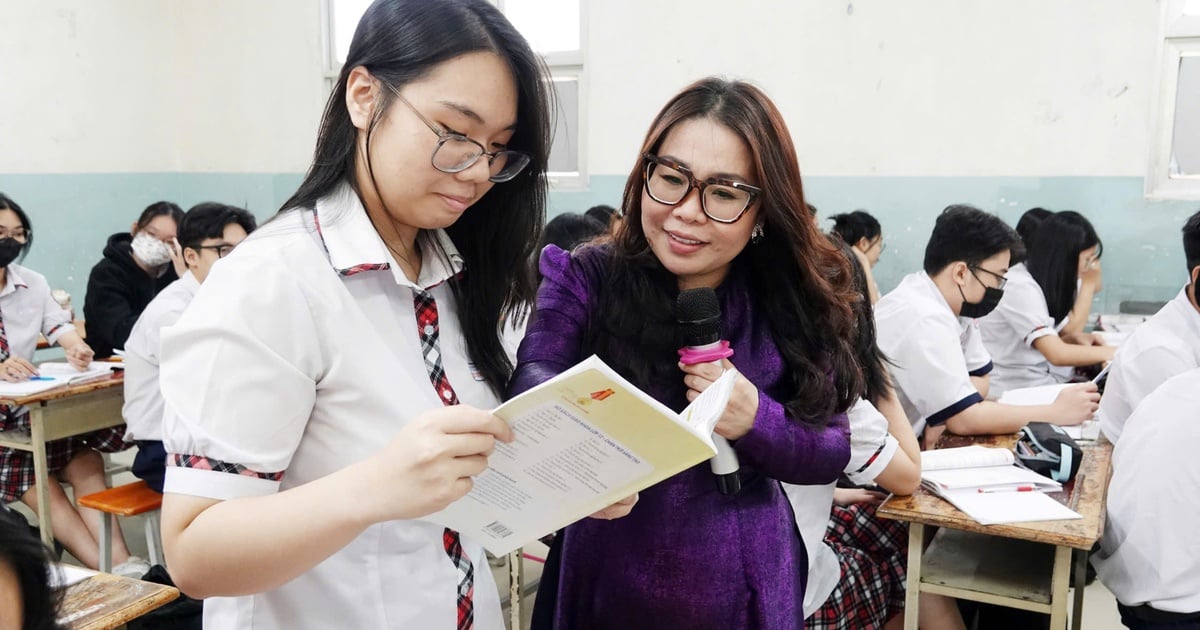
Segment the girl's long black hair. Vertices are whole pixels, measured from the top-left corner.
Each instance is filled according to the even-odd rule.
[[[1067,316],[1073,308],[1077,293],[1077,282],[1079,275],[1079,256],[1081,252],[1094,246],[1099,246],[1096,257],[1102,254],[1103,246],[1091,223],[1082,215],[1073,211],[1060,211],[1046,217],[1037,228],[1028,245],[1027,269],[1042,289],[1051,316],[1057,323]]]
[[[325,108],[313,161],[302,184],[280,211],[311,207],[345,181],[356,187],[357,133],[345,104],[348,79],[352,69],[362,66],[376,79],[397,89],[430,73],[436,65],[471,52],[491,51],[507,61],[518,91],[518,121],[508,148],[531,154],[531,164],[512,181],[497,184],[446,230],[465,262],[465,272],[449,282],[455,296],[470,358],[496,394],[503,392],[513,368],[501,345],[498,331],[502,318],[522,313],[533,298],[536,287],[530,258],[544,221],[546,201],[545,173],[551,140],[550,97],[544,81],[545,65],[499,10],[484,0],[376,0],[365,12],[358,25],[341,72]],[[379,102],[366,132],[368,151],[372,132],[395,100],[390,89],[380,89]],[[431,238],[421,244],[435,244]],[[432,254],[445,257],[446,251]]]

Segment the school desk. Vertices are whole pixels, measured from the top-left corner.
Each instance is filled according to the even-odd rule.
[[[1071,628],[1080,629],[1087,554],[1104,531],[1105,501],[1111,470],[1112,444],[1102,438],[1096,443],[1080,443],[1085,454],[1076,478],[1061,491],[1050,495],[1082,515],[1083,519],[990,525],[985,527],[923,488],[909,497],[892,496],[881,505],[877,512],[881,517],[909,522],[909,538],[905,630],[918,630],[918,596],[921,591],[1050,614],[1052,630],[1067,628],[1069,574],[1074,554],[1075,592]],[[935,447],[941,448],[979,444],[1012,449],[1017,435],[962,437],[946,432]],[[925,548],[925,526],[941,528]]]
[[[97,573],[68,587],[64,595],[58,621],[64,626],[73,630],[108,630],[119,627],[178,598],[179,592],[177,588],[105,573]]]
[[[123,372],[117,371],[111,375],[68,385],[26,396],[12,397],[0,397],[0,404],[12,406],[27,406],[30,414],[30,431],[26,433],[0,432],[0,446],[33,452],[34,459],[36,491],[38,506],[49,506],[48,487],[49,480],[46,447],[48,442],[122,424],[123,388]],[[53,549],[52,518],[49,510],[39,509],[39,523],[42,541]]]

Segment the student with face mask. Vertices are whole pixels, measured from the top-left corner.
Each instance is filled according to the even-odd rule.
[[[904,411],[927,449],[932,446],[945,428],[961,435],[1014,433],[1033,419],[1067,425],[1078,424],[1092,416],[1100,398],[1093,383],[1081,384],[1065,389],[1050,406],[1016,406],[987,401],[992,364],[975,320],[992,312],[1003,298],[1012,249],[1019,243],[1015,232],[995,216],[968,205],[952,205],[939,216],[925,252],[924,271],[910,274],[875,306],[879,349],[892,360],[891,374]]]
[[[183,213],[179,205],[161,200],[147,207],[128,233],[121,232],[110,236],[103,253],[103,259],[94,266],[89,277],[83,312],[89,341],[98,358],[110,357],[115,349],[122,349],[133,326],[142,311],[157,293],[180,277],[187,269],[176,235]]]
[[[20,383],[38,375],[37,368],[31,363],[40,333],[50,342],[63,348],[67,361],[76,368],[85,369],[93,358],[92,349],[82,339],[70,321],[70,315],[53,300],[47,280],[40,274],[15,263],[15,259],[30,250],[33,235],[29,218],[13,200],[0,193],[0,380]],[[76,497],[106,490],[103,460],[97,451],[110,452],[123,449],[122,428],[115,427],[51,441],[47,444],[46,457],[51,481],[48,490],[54,537],[84,565],[94,569],[98,567],[101,514],[93,510],[75,506],[65,494],[59,481],[72,485]],[[0,501],[4,504],[20,500],[38,513],[44,508],[37,503],[33,453],[0,447]],[[118,526],[112,531],[113,572],[140,578],[150,566],[143,560],[130,556]],[[27,408],[0,406],[0,431],[17,433],[30,431],[29,414]]]

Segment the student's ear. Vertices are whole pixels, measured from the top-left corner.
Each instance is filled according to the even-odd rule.
[[[199,261],[199,252],[196,250],[189,247],[187,248],[183,248],[183,256],[185,263],[189,269],[197,266]]]
[[[864,236],[860,238],[857,242],[853,244],[853,247],[864,253],[868,251],[871,246],[871,241]]]
[[[135,234],[138,230],[138,223],[139,222],[135,221],[131,224],[130,234]]]
[[[346,105],[353,125],[360,130],[366,130],[369,126],[378,96],[378,92],[381,86],[365,67],[359,66],[352,70],[347,80],[346,99]]]
[[[1200,278],[1200,265],[1192,268],[1190,276],[1191,283],[1194,287]]]
[[[968,265],[963,261],[957,261],[952,264],[952,277],[959,286],[965,286],[970,272]]]

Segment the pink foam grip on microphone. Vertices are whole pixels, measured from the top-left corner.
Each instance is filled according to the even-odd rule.
[[[690,347],[681,348],[678,352],[682,362],[687,365],[717,361],[727,358],[733,355],[734,353],[727,340],[721,340],[719,343],[709,348],[701,349]]]

